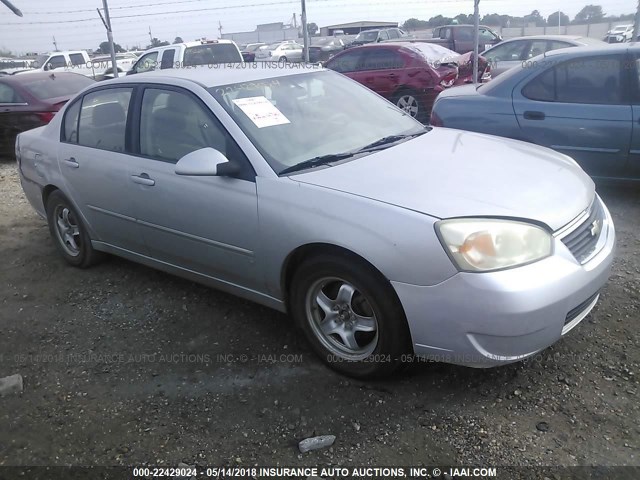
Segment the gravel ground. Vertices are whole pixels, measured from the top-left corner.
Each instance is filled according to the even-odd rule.
[[[35,214],[23,195],[13,162],[0,163],[0,377],[20,373],[24,379],[24,393],[0,398],[0,465],[91,465],[184,464],[215,465],[460,465],[640,465],[640,355],[638,329],[640,298],[640,189],[600,188],[601,194],[612,211],[618,234],[618,249],[613,274],[592,314],[570,335],[532,360],[486,371],[424,362],[395,378],[382,382],[353,381],[332,372],[318,361],[284,315],[234,297],[114,257],[87,271],[70,268],[57,254],[44,221]],[[337,436],[334,447],[301,455],[297,448],[298,441],[316,433]]]

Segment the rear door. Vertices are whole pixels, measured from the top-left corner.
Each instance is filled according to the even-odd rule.
[[[513,91],[513,104],[523,139],[541,145],[547,146],[573,157],[591,176],[616,177],[624,175],[629,150],[632,126],[632,111],[628,98],[627,76],[624,69],[625,57],[621,55],[597,55],[558,62],[546,62],[540,73],[521,82]]]
[[[361,78],[359,81],[369,88],[386,98],[390,99],[402,83],[403,75],[403,71],[405,64],[403,57],[394,49],[382,47],[376,48],[368,48],[361,63]]]
[[[453,28],[448,28],[453,40],[454,51],[461,54],[469,52],[474,50],[473,27],[469,26],[458,26]]]
[[[131,193],[133,186],[131,181],[132,167],[127,150],[130,139],[127,129],[130,103],[133,91],[132,87],[119,86],[115,88],[105,88],[91,91],[72,104],[65,112],[58,153],[58,162],[65,181],[65,193],[73,200],[96,235],[98,240],[124,250],[143,253],[145,249],[140,229],[136,223],[134,203]]]

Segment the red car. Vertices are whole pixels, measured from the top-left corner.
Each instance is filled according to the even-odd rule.
[[[426,121],[438,94],[447,88],[457,85],[473,82],[472,54],[460,55],[436,44],[403,41],[399,42],[366,45],[349,49],[337,54],[325,64],[327,68],[340,72],[366,86],[392,102],[415,118]],[[484,59],[480,56],[479,69],[479,80],[483,81],[489,78],[490,67]]]
[[[15,139],[18,133],[47,124],[64,104],[77,93],[88,85],[95,81],[81,74],[62,72],[41,72],[37,71],[4,76],[0,76],[0,158],[13,158],[14,154]]]

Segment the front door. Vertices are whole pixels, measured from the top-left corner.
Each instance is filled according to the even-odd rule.
[[[149,87],[144,90],[141,104],[138,155],[130,158],[136,169],[133,179],[139,221],[149,253],[155,259],[215,278],[229,283],[252,287],[259,284],[254,255],[257,244],[258,217],[255,176],[245,175],[250,164],[234,141],[202,101],[193,94],[184,90]],[[211,147],[220,151],[229,159],[242,165],[245,172],[236,178],[212,176],[183,176],[175,174],[175,164],[183,155],[205,147]]]

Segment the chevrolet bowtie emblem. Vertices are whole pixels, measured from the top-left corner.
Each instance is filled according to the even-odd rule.
[[[598,236],[601,230],[601,226],[600,221],[596,220],[591,224],[590,232],[592,237],[594,237]]]

